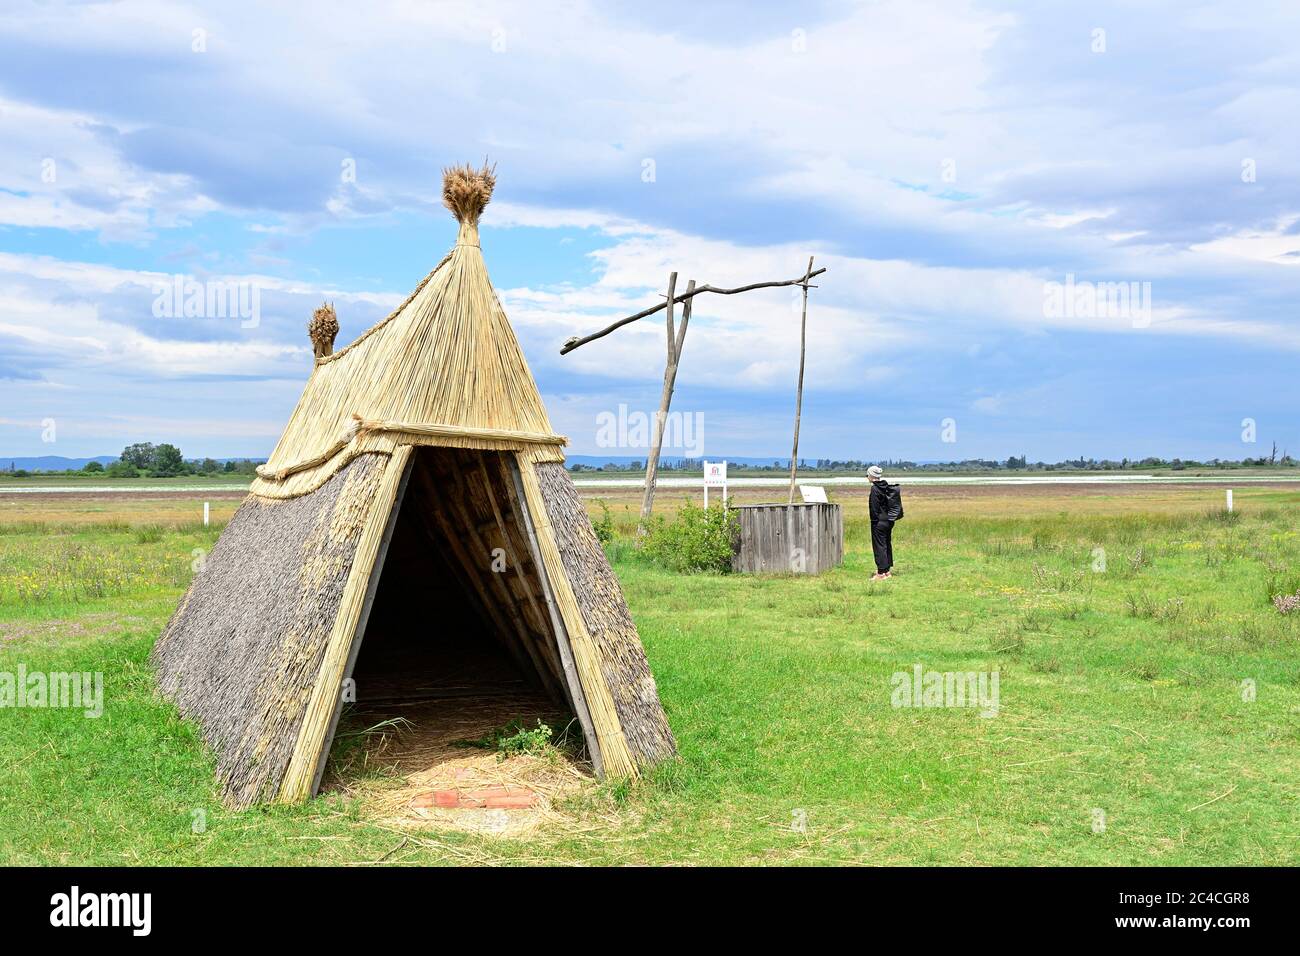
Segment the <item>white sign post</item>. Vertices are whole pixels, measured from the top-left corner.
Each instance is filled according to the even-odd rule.
[[[708,509],[708,491],[710,487],[722,487],[724,508],[726,503],[727,467],[727,462],[706,462],[704,464],[704,507]]]
[[[210,513],[209,502],[205,501],[203,505],[203,524],[205,527],[209,526]]]
[[[1231,489],[1227,489],[1226,496],[1226,508],[1228,512],[1233,512],[1233,493]]]

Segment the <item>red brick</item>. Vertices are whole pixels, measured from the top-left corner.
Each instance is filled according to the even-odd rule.
[[[459,792],[454,790],[439,790],[418,794],[411,800],[409,805],[413,808],[444,807],[456,807],[459,803]]]
[[[411,808],[426,808],[430,807],[457,808],[528,809],[537,803],[538,796],[535,792],[522,788],[496,787],[470,791],[452,790],[437,790],[418,794],[410,802]]]

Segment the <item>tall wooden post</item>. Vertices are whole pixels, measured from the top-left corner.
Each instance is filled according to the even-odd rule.
[[[790,477],[788,503],[793,504],[796,488],[796,476],[801,418],[802,391],[804,379],[806,348],[806,326],[809,284],[813,269],[813,257],[810,258],[802,285],[801,345],[796,400],[793,445],[790,468]]]
[[[680,328],[674,329],[673,310],[677,275],[674,271],[669,277],[666,310],[666,330],[667,356],[660,405],[656,415],[651,446],[647,461],[644,493],[637,535],[639,539],[645,535],[652,511],[661,449],[682,349],[693,306],[693,298],[687,298],[683,304]],[[689,280],[687,292],[694,292],[695,280]]]

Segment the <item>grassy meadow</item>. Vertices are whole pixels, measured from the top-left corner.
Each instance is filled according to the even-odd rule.
[[[442,830],[396,831],[344,796],[233,814],[221,808],[197,733],[154,695],[148,650],[236,500],[213,501],[214,527],[201,527],[194,499],[0,501],[0,671],[103,671],[104,716],[54,709],[0,709],[0,862],[8,864],[444,864],[469,863],[718,864],[1297,864],[1300,853],[1300,613],[1279,614],[1269,597],[1300,589],[1300,489],[1241,488],[1233,516],[1218,510],[1223,491],[1210,488],[1057,489],[932,489],[907,497],[907,518],[895,529],[896,577],[874,584],[864,496],[845,493],[847,554],[843,568],[816,578],[676,575],[647,564],[630,544],[635,493],[609,501],[619,535],[610,548],[678,740],[682,759],[637,782],[592,786],[564,805],[564,822],[516,840]],[[892,677],[919,664],[928,671],[999,673],[997,716],[967,708],[891,707]],[[671,511],[683,496],[663,492],[660,507]]]

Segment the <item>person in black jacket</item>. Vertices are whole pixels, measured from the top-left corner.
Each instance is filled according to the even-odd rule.
[[[897,484],[890,485],[885,479],[880,466],[871,466],[866,473],[872,484],[869,502],[869,509],[872,528],[872,543],[877,572],[871,580],[888,579],[892,577],[891,570],[893,565],[892,534],[894,523],[902,517],[901,493]]]

